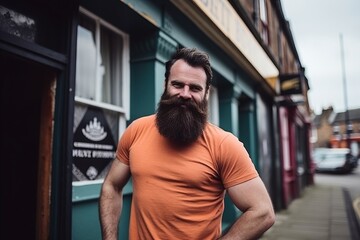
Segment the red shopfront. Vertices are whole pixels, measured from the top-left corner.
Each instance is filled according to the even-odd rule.
[[[282,176],[283,200],[285,208],[295,199],[299,197],[305,186],[313,184],[313,176],[314,170],[310,155],[310,150],[309,133],[310,125],[306,118],[303,114],[301,114],[300,108],[294,106],[294,107],[279,107],[280,131],[280,140]]]

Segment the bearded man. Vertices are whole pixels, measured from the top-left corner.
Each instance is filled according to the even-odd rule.
[[[201,240],[212,239],[256,239],[274,224],[274,213],[270,197],[251,160],[242,143],[232,134],[223,130],[207,121],[207,100],[212,77],[212,72],[208,55],[196,49],[184,48],[178,50],[166,64],[164,92],[159,103],[156,114],[137,119],[127,128],[119,141],[116,156],[102,186],[100,201],[100,219],[103,239],[117,239],[118,231],[118,223],[122,207],[122,190],[131,175],[133,183],[133,189],[129,233],[129,239],[197,239]],[[224,198],[226,191],[234,204],[242,213],[226,233],[221,233],[221,223],[224,206]]]

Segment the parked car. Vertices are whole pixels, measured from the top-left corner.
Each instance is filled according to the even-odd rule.
[[[345,173],[349,173],[353,171],[358,165],[358,160],[356,156],[351,155],[350,149],[346,148],[318,148],[314,150],[313,154],[313,158],[315,165],[315,170],[318,172],[330,172]]]

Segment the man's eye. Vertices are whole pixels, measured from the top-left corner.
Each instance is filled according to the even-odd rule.
[[[192,88],[191,86],[191,91],[195,92],[199,92],[203,89],[202,88],[197,86],[193,86]]]
[[[181,88],[182,86],[182,84],[178,83],[172,83],[172,87],[173,86],[176,88]]]

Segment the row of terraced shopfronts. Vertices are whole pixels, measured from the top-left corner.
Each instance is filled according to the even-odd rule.
[[[128,124],[138,117],[154,113],[164,86],[164,63],[178,47],[195,47],[209,53],[214,73],[214,82],[209,101],[210,121],[226,130],[231,131],[244,143],[272,198],[276,210],[286,208],[291,201],[300,196],[303,188],[312,183],[313,173],[309,151],[309,112],[307,98],[308,85],[290,31],[282,13],[280,1],[260,0],[251,1],[183,0],[66,1],[16,1],[0,1],[1,32],[0,36],[1,92],[1,125],[4,130],[1,135],[2,169],[1,227],[0,238],[4,239],[10,232],[13,239],[99,239],[98,201],[101,184],[116,150],[117,141]],[[127,239],[127,227],[131,201],[132,189],[131,181],[125,188],[123,214],[120,221],[121,226],[120,239]],[[222,228],[227,228],[240,213],[227,199]],[[21,231],[10,231],[12,225],[21,226]],[[300,97],[305,102],[301,103],[294,97]]]

